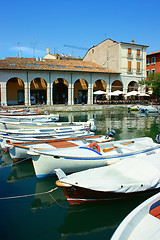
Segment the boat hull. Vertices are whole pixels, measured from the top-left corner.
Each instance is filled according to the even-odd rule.
[[[94,160],[90,160],[84,159],[86,160],[81,159],[77,160],[78,159],[70,159],[62,157],[46,155],[41,154],[37,156],[32,156],[32,159],[34,168],[36,175],[37,178],[42,178],[51,176],[55,175],[54,169],[59,168],[60,168],[66,173],[71,173],[89,169],[90,168],[106,166],[108,164],[107,163],[106,159],[100,160],[98,159]]]
[[[159,192],[160,188],[154,189],[156,188],[146,190],[146,191],[131,192],[129,193],[115,192],[109,191],[105,192],[101,191],[97,191],[80,187],[74,185],[68,186],[62,183],[61,181],[57,180],[56,183],[57,186],[62,187],[64,194],[67,200],[70,204],[71,205],[79,205],[89,203],[101,202],[118,200],[122,199],[126,199],[138,197],[150,194],[155,194],[153,193]]]

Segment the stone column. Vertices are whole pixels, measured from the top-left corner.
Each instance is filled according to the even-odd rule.
[[[72,82],[72,72],[71,74],[71,80],[68,87],[68,105],[74,105],[74,84]]]
[[[49,82],[47,84],[47,105],[53,105],[53,91],[51,81],[51,72],[49,72]]]
[[[24,83],[25,87],[25,105],[31,106],[29,105],[31,105],[30,98],[30,87],[29,78],[29,74],[27,71],[27,81]]]
[[[7,93],[6,82],[1,82],[1,106],[7,106]]]
[[[88,85],[88,100],[87,104],[93,104],[93,88],[92,77],[92,73],[90,76],[90,83]]]
[[[74,105],[74,99],[73,101],[74,96],[73,87],[70,83],[68,87],[68,105]]]

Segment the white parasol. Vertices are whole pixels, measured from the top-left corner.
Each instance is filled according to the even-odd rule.
[[[132,92],[129,92],[125,95],[126,97],[131,96],[135,96],[140,94],[136,91],[130,91]]]
[[[106,94],[106,92],[104,91],[99,90],[94,92],[93,93],[93,94],[98,95]]]

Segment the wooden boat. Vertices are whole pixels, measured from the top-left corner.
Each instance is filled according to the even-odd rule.
[[[72,127],[72,124],[70,127],[60,128],[62,127],[52,128],[45,128],[21,129],[0,129],[0,134],[3,136],[10,136],[15,137],[19,136],[23,137],[25,136],[32,137],[49,136],[62,134],[69,133],[71,134],[75,132],[81,132],[88,131],[83,126],[77,127],[79,128]]]
[[[10,113],[6,114],[0,114],[0,118],[1,122],[5,122],[3,121],[9,122],[32,123],[36,122],[45,123],[50,122],[59,121],[59,114],[44,114],[28,113],[24,113],[24,112],[20,114],[18,113],[13,113],[15,114]]]
[[[160,193],[157,193],[157,194],[151,197],[145,201],[137,207],[124,219],[115,232],[112,237],[111,240],[133,240],[137,239],[144,240],[159,240],[160,238]]]
[[[79,136],[71,136],[70,138],[67,136],[63,138],[58,136],[57,136],[54,138],[47,140],[44,138],[43,140],[39,141],[38,140],[30,142],[13,142],[7,141],[4,143],[3,141],[3,143],[7,149],[8,148],[10,156],[14,162],[19,161],[23,159],[28,157],[27,151],[31,148],[30,147],[34,148],[37,150],[42,150],[49,151],[53,150],[53,151],[58,148],[60,149],[63,148],[69,148],[77,146],[86,146],[86,139],[93,141],[99,140],[100,141],[110,141],[114,139],[112,138],[107,138],[106,140],[105,136],[99,135],[94,135],[91,133],[86,133],[86,135],[82,134]],[[3,147],[2,143],[1,146]]]
[[[95,131],[96,129],[96,128],[95,124],[94,119],[91,119],[85,122],[49,122],[47,123],[43,122],[27,122],[25,123],[21,122],[3,121],[1,119],[0,124],[0,129],[30,129],[51,128],[56,130],[60,129],[63,130],[67,128],[71,128],[75,130],[76,129],[86,128],[92,130],[90,131]]]
[[[105,142],[109,139],[104,139],[105,141],[104,143],[99,139],[88,139],[84,146],[80,145],[76,146],[75,144],[73,147],[70,144],[70,148],[67,148],[68,143],[66,141],[66,149],[64,144],[61,149],[55,149],[50,151],[42,149],[36,149],[32,148],[28,153],[32,158],[33,163],[36,175],[38,178],[45,177],[49,176],[54,174],[54,168],[60,168],[67,173],[73,173],[71,172],[81,171],[93,167],[97,167],[109,165],[126,158],[127,157],[132,156],[136,158],[139,155],[145,155],[160,151],[160,144],[154,143],[152,139],[147,137],[143,138],[127,139],[128,140],[113,141]]]
[[[58,139],[68,139],[73,138],[71,139],[82,137],[92,136],[95,134],[92,132],[88,131],[85,129],[79,129],[81,130],[69,131],[56,131],[52,134],[47,134],[47,132],[41,134],[29,135],[22,134],[18,135],[0,135],[0,145],[3,151],[5,152],[9,149],[11,148],[13,149],[15,146],[15,149],[18,143],[21,146],[26,145],[30,144],[28,145],[39,143],[43,143],[52,142]],[[13,145],[13,143],[16,143],[16,146]],[[16,155],[16,150],[14,150],[15,152],[15,157]],[[12,143],[12,147],[11,146]]]
[[[59,179],[56,183],[57,186],[62,187],[65,195],[69,203],[72,205],[88,203],[100,201],[107,201],[120,199],[131,198],[142,195],[159,191],[160,187],[160,153],[154,153],[149,155],[142,155],[142,154],[138,157],[133,157],[135,156],[125,158],[123,161],[120,161],[115,164],[108,166],[86,170],[66,176],[66,174],[60,169],[54,169]]]

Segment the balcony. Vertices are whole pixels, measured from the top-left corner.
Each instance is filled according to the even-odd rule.
[[[128,68],[127,71],[128,74],[133,74],[133,69],[132,68]]]
[[[128,53],[127,58],[132,59],[133,59],[133,54],[132,53]]]
[[[141,75],[142,73],[141,69],[136,69],[136,74],[137,74]]]
[[[137,60],[141,60],[142,59],[142,55],[141,54],[137,54],[136,58]]]

